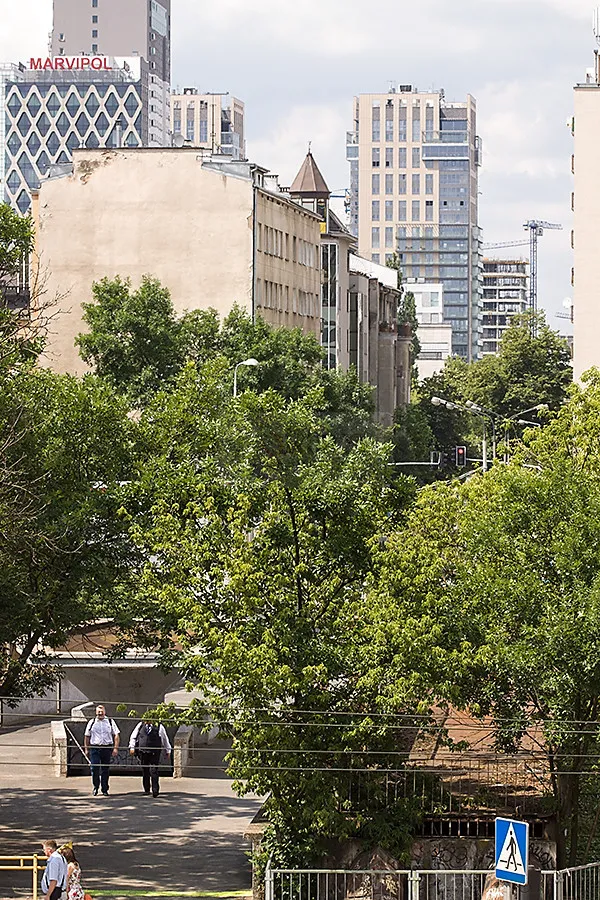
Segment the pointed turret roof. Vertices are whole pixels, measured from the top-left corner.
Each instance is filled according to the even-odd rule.
[[[303,163],[290,189],[290,194],[302,197],[321,199],[328,199],[331,194],[324,179],[316,163],[312,154],[309,150]]]

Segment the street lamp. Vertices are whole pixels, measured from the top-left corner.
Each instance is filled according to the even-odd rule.
[[[541,423],[532,422],[521,418],[528,413],[548,409],[547,404],[541,403],[519,412],[505,419],[504,426],[505,424],[504,433],[505,442],[504,457],[504,462],[508,464],[509,444],[509,433],[512,422],[519,425],[529,425],[535,427],[541,427]]]
[[[235,399],[237,396],[237,376],[238,370],[240,366],[258,366],[260,362],[253,358],[249,358],[236,364],[234,371],[234,375],[233,396]]]

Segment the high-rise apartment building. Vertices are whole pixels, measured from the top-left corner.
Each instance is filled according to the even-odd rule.
[[[53,28],[51,36],[51,56],[82,56],[140,57],[148,63],[147,96],[149,115],[148,145],[163,146],[167,143],[169,120],[169,103],[171,72],[170,22],[171,0],[53,0]]]
[[[189,87],[183,89],[183,93],[173,92],[171,96],[171,130],[176,143],[179,134],[186,144],[209,150],[213,154],[227,155],[235,159],[245,159],[244,110],[244,103],[226,93],[201,93],[195,88]]]
[[[386,93],[361,95],[354,98],[354,126],[347,136],[347,158],[350,163],[351,187],[350,207],[351,229],[358,238],[360,254],[376,262],[386,262],[395,252],[399,254],[404,276],[412,281],[442,282],[444,290],[443,321],[452,325],[452,352],[470,361],[480,354],[479,321],[481,290],[481,238],[478,223],[478,167],[481,161],[480,142],[476,132],[476,103],[470,95],[465,102],[447,102],[443,91],[421,93],[409,85],[401,85]]]
[[[514,317],[526,313],[529,307],[528,269],[529,263],[521,259],[483,259],[483,304],[481,322],[482,355],[498,353],[502,337]]]

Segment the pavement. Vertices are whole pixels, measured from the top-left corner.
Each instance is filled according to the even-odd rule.
[[[161,795],[156,799],[143,793],[140,776],[111,776],[109,796],[92,796],[90,777],[56,778],[50,756],[50,724],[0,730],[0,856],[41,853],[40,841],[49,837],[61,842],[72,840],[82,868],[84,889],[93,895],[100,891],[115,899],[131,892],[169,892],[175,897],[191,892],[237,896],[251,893],[251,871],[244,831],[262,803],[258,796],[236,797],[222,768],[227,745],[216,744],[193,751],[193,777],[161,779]],[[31,896],[31,874],[0,870],[0,897]]]

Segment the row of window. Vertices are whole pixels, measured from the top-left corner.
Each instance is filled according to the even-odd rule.
[[[318,295],[267,280],[257,279],[256,291],[257,295],[256,299],[257,305],[265,309],[275,310],[281,312],[291,312],[303,316],[316,317],[319,313]]]
[[[394,221],[394,201],[387,199],[384,203],[384,221]],[[411,207],[411,221],[418,222],[421,218],[421,200],[412,200]],[[407,222],[407,201],[402,200],[398,201],[397,212],[397,221],[402,222]],[[425,215],[425,221],[434,221],[434,206],[433,201],[425,201],[424,207]],[[372,221],[379,221],[381,218],[381,205],[379,199],[372,201]]]
[[[272,227],[258,223],[257,249],[267,255],[274,256],[281,259],[289,260],[308,267],[315,268],[317,264],[317,247],[311,243],[295,236],[290,240],[290,235]]]
[[[397,191],[395,191],[395,176],[391,173],[385,175],[383,183],[385,194],[390,195],[396,193],[403,195],[407,193],[407,175],[402,173],[398,176]],[[422,180],[420,174],[414,173],[411,178],[411,194],[416,195],[421,193]],[[377,195],[381,193],[381,176],[377,173],[373,173],[371,181],[371,191],[372,195]],[[434,191],[434,185],[433,174],[425,174],[424,186],[426,194],[432,195]]]

